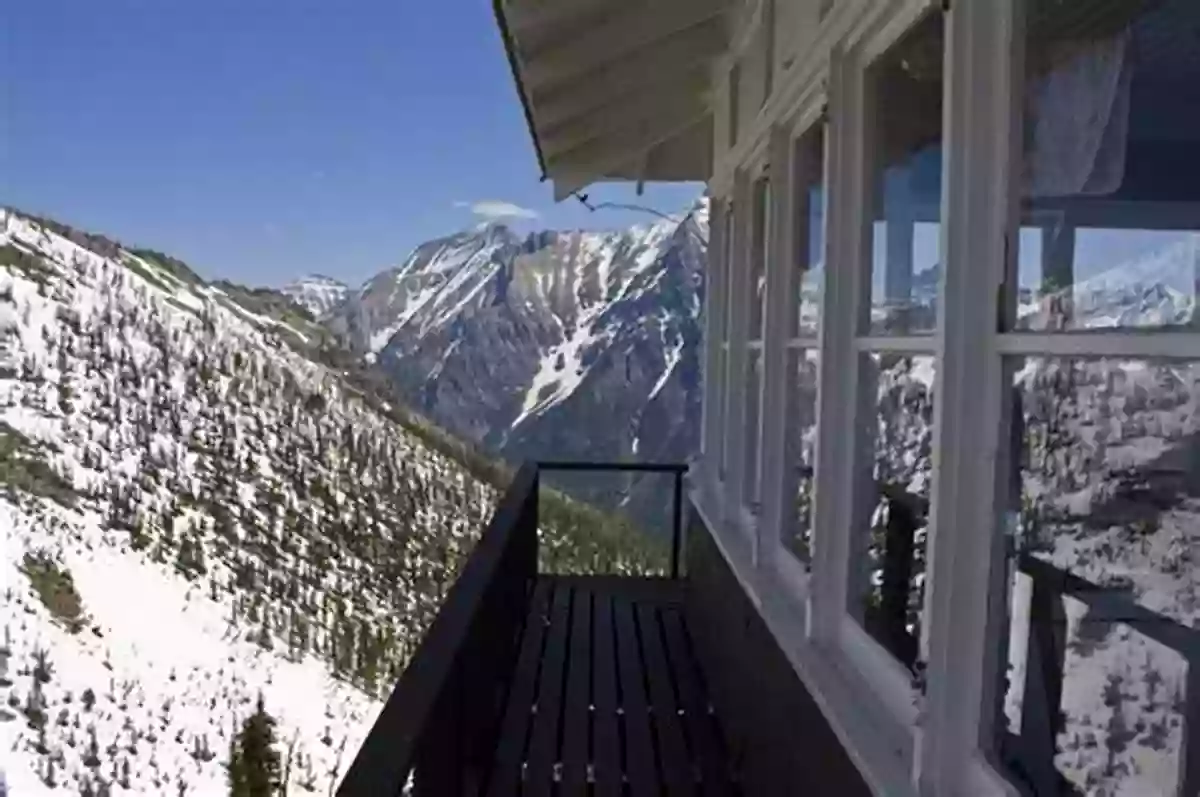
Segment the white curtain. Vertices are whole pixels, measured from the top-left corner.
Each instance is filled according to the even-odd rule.
[[[1057,44],[1051,56],[1053,67],[1047,74],[1029,84],[1026,95],[1026,111],[1031,139],[1026,143],[1025,194],[1034,197],[1111,194],[1119,188],[1124,174],[1129,125],[1130,89],[1132,71],[1131,34],[1127,31],[1108,39]]]

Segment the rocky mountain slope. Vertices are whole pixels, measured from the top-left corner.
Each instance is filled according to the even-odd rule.
[[[502,225],[490,224],[420,245],[401,266],[378,274],[323,319],[392,375],[406,400],[442,425],[514,460],[530,457],[605,460],[682,460],[697,449],[700,405],[700,311],[708,230],[707,207],[702,201],[685,214],[619,231],[541,231],[521,238]],[[639,500],[631,482],[605,484],[590,476],[581,483],[589,496],[613,503]],[[646,482],[641,488],[661,499],[661,484]]]
[[[308,311],[317,319],[327,315],[335,308],[344,302],[350,292],[350,287],[337,280],[323,275],[315,274],[294,281],[281,289],[280,292]]]
[[[181,262],[4,209],[0,214],[0,779],[13,795],[74,794],[214,795],[224,793],[229,740],[260,695],[277,721],[290,794],[329,793],[371,724],[389,685],[401,671],[490,512],[503,476],[371,390],[371,377],[325,346],[327,334],[277,293],[204,283]],[[560,570],[601,565],[620,570],[658,560],[592,513],[549,495],[543,544]]]

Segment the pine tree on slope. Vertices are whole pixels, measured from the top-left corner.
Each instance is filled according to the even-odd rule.
[[[244,723],[240,732],[235,735],[231,741],[229,762],[227,766],[231,797],[270,797],[280,792],[281,782],[280,754],[275,750],[275,720],[265,710],[263,697],[260,693],[255,711]]]

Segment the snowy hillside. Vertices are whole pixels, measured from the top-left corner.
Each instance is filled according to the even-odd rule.
[[[1022,400],[1025,444],[1019,528],[1024,544],[1059,566],[1185,627],[1196,628],[1200,621],[1200,574],[1193,563],[1200,559],[1200,477],[1200,363],[1029,358],[1014,380]],[[1181,654],[1143,636],[1137,624],[1127,624],[1073,599],[1067,599],[1068,636],[1063,701],[1065,728],[1059,739],[1057,765],[1083,793],[1121,795],[1171,794],[1180,775],[1186,664]],[[1014,677],[1018,683],[1024,678],[1023,643],[1029,584],[1017,581],[1015,612]],[[1016,691],[1009,694],[1009,715],[1015,719],[1021,703]]]
[[[282,288],[281,292],[306,309],[316,318],[321,318],[329,314],[344,301],[350,292],[350,288],[339,281],[323,275],[311,275],[295,281]]]
[[[699,423],[699,320],[708,229],[707,205],[702,201],[685,214],[619,231],[541,231],[521,238],[502,225],[487,225],[420,245],[401,266],[374,277],[331,315],[327,322],[392,374],[408,402],[446,427],[514,459],[530,456],[559,458],[681,460],[696,450]]]
[[[230,739],[261,694],[275,718],[291,794],[327,794],[353,755],[491,511],[498,492],[427,440],[392,421],[387,405],[312,358],[308,342],[319,330],[248,310],[233,294],[267,305],[260,293],[206,285],[176,260],[138,255],[107,239],[0,210],[0,768],[13,795],[68,793],[162,795],[223,793]],[[555,501],[558,525],[542,525],[560,567],[604,561],[616,569],[641,561],[623,540],[602,538],[571,505]]]

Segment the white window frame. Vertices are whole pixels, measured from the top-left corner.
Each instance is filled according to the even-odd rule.
[[[722,353],[727,350],[725,339],[723,298],[726,294],[728,260],[726,252],[729,214],[727,200],[713,195],[710,199],[710,214],[708,252],[708,280],[706,286],[704,317],[705,361],[701,435],[701,459],[705,480],[711,484],[718,484],[721,459],[722,431],[721,388],[723,383],[721,377]]]
[[[876,416],[875,398],[861,389],[861,355],[866,352],[900,351],[934,354],[933,336],[872,338],[859,327],[870,301],[872,254],[872,222],[867,208],[874,177],[868,143],[871,137],[872,109],[868,103],[868,73],[876,61],[922,17],[916,13],[901,24],[891,23],[865,42],[833,53],[830,71],[830,128],[827,141],[830,198],[827,204],[826,231],[827,262],[821,327],[813,542],[808,636],[813,644],[831,650],[840,667],[853,674],[870,689],[875,730],[896,758],[892,765],[909,772],[918,746],[918,701],[909,672],[865,631],[850,611],[850,583],[856,579],[856,545],[860,543],[874,500],[869,464],[874,452],[860,449],[859,424]]]
[[[939,356],[947,365],[935,426],[935,447],[940,459],[931,511],[937,513],[936,522],[957,530],[932,543],[926,617],[930,655],[927,736],[916,771],[941,794],[956,786],[965,793],[986,778],[992,785],[1004,776],[991,765],[1004,662],[1000,660],[1010,632],[1010,576],[1003,527],[1008,500],[1000,484],[1010,453],[1006,448],[1007,398],[1016,358],[1020,356],[1195,361],[1200,359],[1200,332],[1127,328],[1097,331],[1002,331],[999,297],[1015,306],[1019,251],[1024,75],[1024,0],[1002,4],[975,4],[948,17],[949,124],[945,207],[956,207],[960,221],[943,233],[946,270],[941,307],[959,309],[940,325]],[[1177,216],[1171,208],[1147,204],[1146,227],[1185,228],[1195,221]],[[1117,223],[1132,206],[1112,207]],[[1102,211],[1092,221],[1107,227]],[[953,268],[955,262],[970,263],[972,268]],[[976,695],[978,700],[962,701],[962,694]],[[952,77],[973,74],[974,82]]]
[[[798,600],[806,600],[809,590],[808,564],[799,560],[786,544],[783,531],[795,500],[796,481],[788,475],[795,464],[786,460],[789,425],[788,409],[797,386],[791,365],[793,356],[803,357],[806,351],[819,351],[819,334],[801,335],[798,330],[801,272],[796,260],[798,228],[796,204],[798,186],[810,184],[814,168],[820,171],[823,185],[826,179],[828,129],[824,117],[824,93],[809,98],[792,120],[772,127],[769,145],[773,193],[771,233],[768,244],[767,297],[763,353],[764,363],[762,417],[763,444],[760,453],[760,490],[762,509],[759,532],[759,546],[764,562],[769,563]],[[823,147],[819,163],[798,163],[799,146],[816,133],[821,135]],[[823,203],[830,193],[824,190]]]
[[[719,300],[729,303],[729,326],[723,348],[726,353],[722,387],[724,394],[722,461],[717,489],[722,501],[723,521],[731,524],[750,543],[755,561],[759,555],[759,518],[746,493],[747,464],[757,470],[761,459],[761,445],[754,463],[747,463],[747,439],[746,430],[748,402],[755,401],[759,406],[757,435],[761,441],[763,432],[761,405],[765,375],[760,379],[758,393],[751,395],[745,378],[750,352],[763,350],[763,339],[751,339],[749,327],[751,322],[750,304],[752,289],[749,278],[751,261],[755,254],[755,211],[754,194],[756,181],[765,174],[766,153],[758,148],[749,165],[735,173],[734,188],[731,256],[726,273],[726,295]]]
[[[1022,2],[955,2],[946,16],[941,244],[938,324],[933,334],[900,338],[862,334],[856,323],[870,292],[871,226],[863,215],[873,173],[865,145],[871,121],[864,91],[868,68],[940,2],[903,0],[895,3],[867,2],[860,6],[863,22],[837,34],[829,59],[827,89],[779,87],[802,98],[827,90],[830,113],[826,138],[826,263],[819,343],[818,433],[811,573],[789,580],[778,566],[792,556],[779,556],[781,495],[778,478],[782,416],[781,370],[789,342],[773,339],[787,315],[769,300],[764,351],[762,483],[764,513],[751,541],[720,513],[736,502],[699,498],[697,503],[735,575],[751,595],[767,624],[873,790],[891,795],[1017,795],[992,760],[1000,651],[1008,634],[1007,569],[1001,514],[1006,508],[997,483],[1003,460],[1007,358],[1023,355],[1195,360],[1200,349],[1200,333],[1190,331],[1000,332],[998,297],[1017,255],[1021,106]],[[923,695],[913,688],[909,674],[849,616],[848,594],[853,535],[861,532],[861,453],[849,445],[859,418],[875,416],[874,397],[863,396],[855,366],[863,351],[934,356],[936,360],[933,477],[930,498],[928,564],[922,637],[927,686]],[[776,224],[768,273],[768,298],[774,300],[790,230],[790,180],[774,176]],[[741,208],[751,207],[743,168],[752,161],[753,127],[715,171],[719,181],[732,182]],[[768,119],[772,172],[778,169],[791,129]],[[806,85],[820,86],[825,75],[814,72]]]

